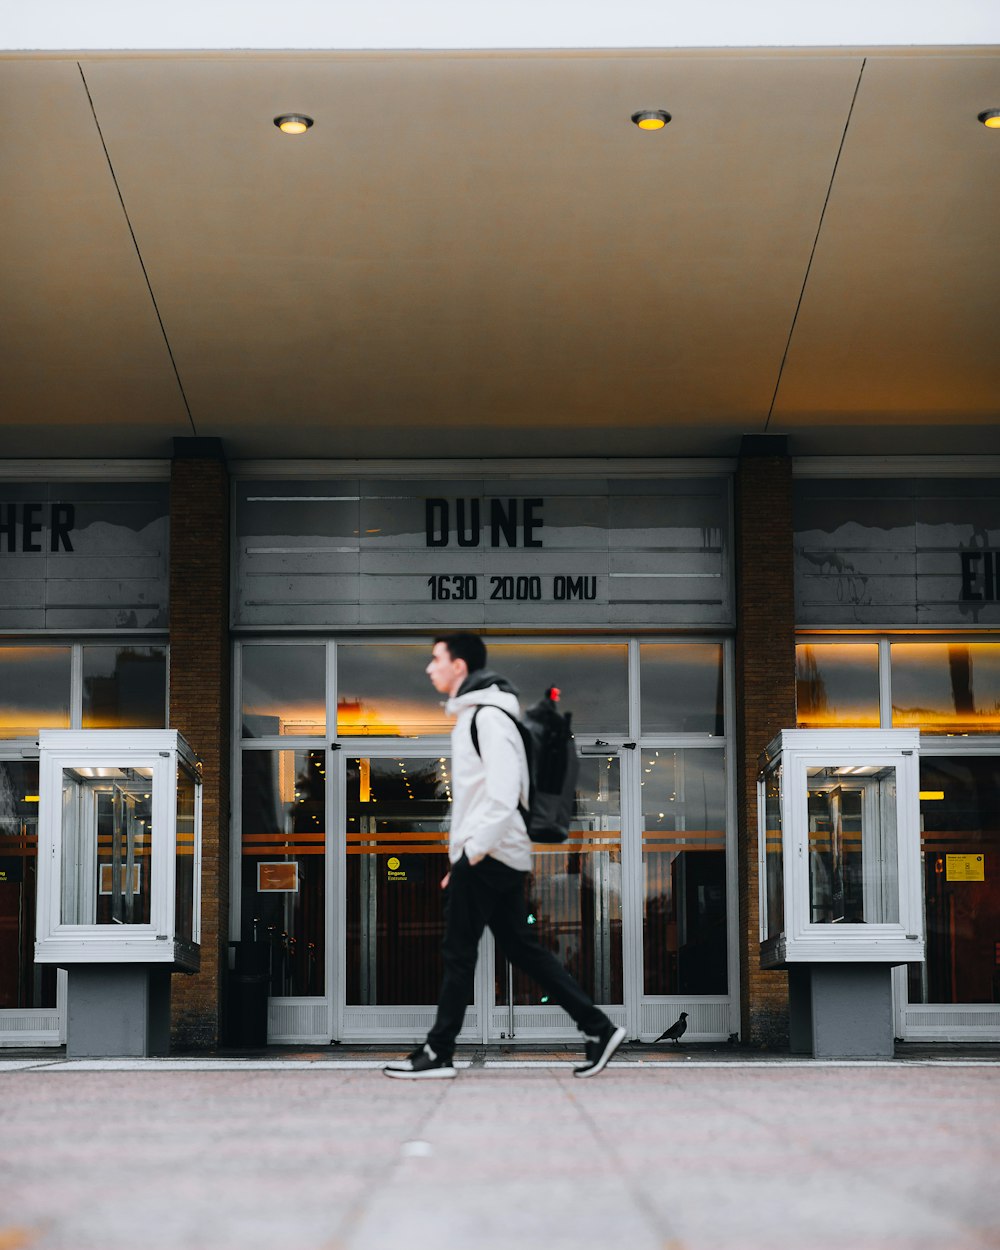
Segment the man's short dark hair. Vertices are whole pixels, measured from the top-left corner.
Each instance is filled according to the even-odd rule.
[[[485,668],[487,659],[487,651],[485,645],[479,636],[471,633],[460,632],[436,637],[433,644],[443,643],[446,647],[453,660],[464,659],[470,673]]]

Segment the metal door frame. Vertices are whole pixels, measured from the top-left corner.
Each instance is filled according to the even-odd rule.
[[[32,1046],[60,1046],[66,1041],[67,972],[63,969],[57,969],[56,984],[56,1004],[49,1008],[14,1008],[0,1009],[0,1048]],[[0,752],[0,763],[39,764],[38,742],[14,739],[5,741]],[[31,934],[26,938],[34,945],[35,935]]]

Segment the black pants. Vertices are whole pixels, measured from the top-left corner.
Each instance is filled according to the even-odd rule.
[[[468,1006],[472,1000],[479,941],[487,924],[507,960],[531,976],[556,1003],[568,1012],[582,1032],[596,1038],[611,1022],[565,969],[552,952],[542,947],[527,922],[524,889],[527,873],[516,871],[489,855],[473,867],[464,856],[452,866],[446,901],[443,949],[444,971],[435,1023],[428,1036],[428,1044],[437,1055],[450,1058]]]

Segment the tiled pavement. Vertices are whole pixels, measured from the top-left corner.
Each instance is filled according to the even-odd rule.
[[[469,1049],[456,1081],[388,1082],[376,1068],[386,1053],[372,1048],[284,1049],[257,1056],[183,1056],[167,1061],[69,1061],[50,1052],[0,1052],[0,1250],[378,1250],[621,1247],[637,1250],[1000,1250],[1000,1065],[996,1048],[912,1048],[895,1062],[828,1064],[696,1047],[665,1049],[633,1046],[594,1081],[572,1078],[572,1053],[559,1047]]]

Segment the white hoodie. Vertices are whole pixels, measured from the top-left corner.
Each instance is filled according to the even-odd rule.
[[[517,727],[506,713],[519,714],[517,695],[493,684],[459,694],[447,701],[446,712],[457,717],[452,733],[452,770],[453,796],[449,850],[450,862],[457,863],[464,851],[469,859],[488,854],[519,872],[531,870],[531,846],[518,806],[528,804],[529,778],[524,746]],[[484,709],[476,715],[476,727],[481,755],[477,753],[471,738],[472,715],[477,707]]]

